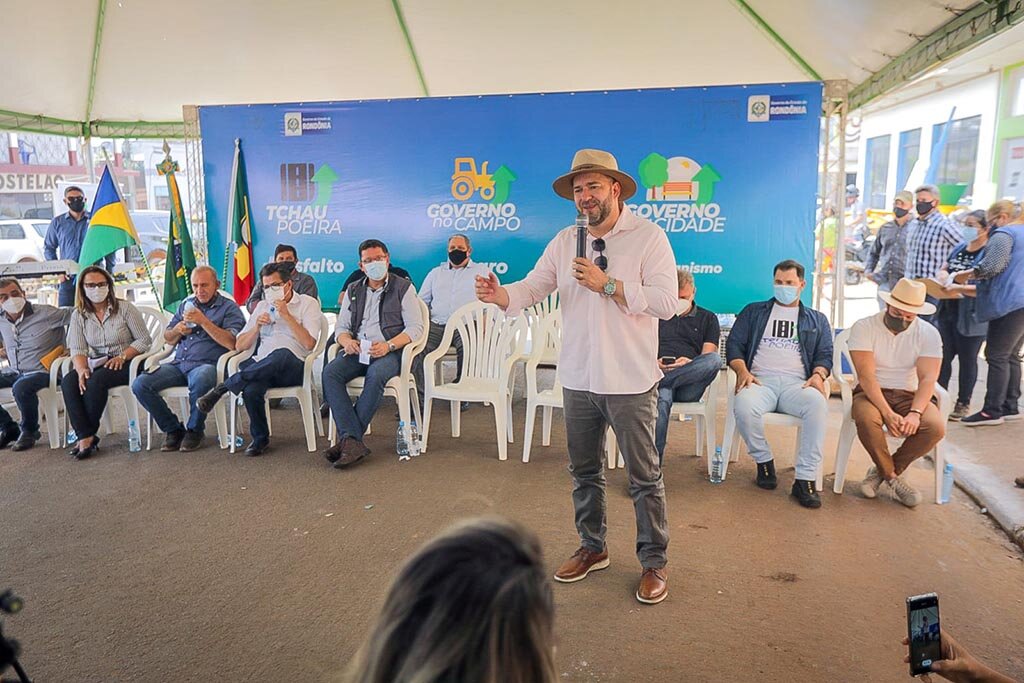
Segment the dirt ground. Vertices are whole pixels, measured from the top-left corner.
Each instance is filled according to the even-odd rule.
[[[459,518],[495,512],[519,520],[540,534],[551,570],[576,549],[562,426],[557,412],[551,448],[539,446],[539,426],[530,464],[521,463],[523,404],[516,405],[516,439],[507,462],[497,461],[492,411],[478,405],[463,415],[462,438],[449,438],[447,407],[436,410],[428,455],[400,464],[393,453],[393,403],[385,401],[367,443],[376,453],[351,471],[337,471],[302,446],[296,409],[274,410],[274,450],[260,459],[210,448],[189,454],[127,453],[124,433],[109,436],[96,459],[80,463],[41,446],[27,453],[0,453],[0,588],[13,587],[26,601],[22,613],[4,619],[5,633],[22,641],[24,666],[39,683],[134,681],[341,681],[346,663],[360,644],[401,561],[427,539]],[[558,667],[565,681],[899,681],[907,678],[900,638],[905,632],[905,596],[933,590],[941,595],[943,624],[980,657],[1009,674],[1024,679],[1024,568],[1021,552],[960,492],[949,506],[933,505],[931,463],[918,463],[910,479],[924,491],[925,503],[911,511],[887,500],[864,500],[848,480],[845,496],[832,495],[828,476],[821,510],[803,510],[787,495],[792,476],[792,430],[770,431],[780,469],[780,489],[767,493],[753,486],[753,466],[745,456],[720,487],[707,483],[705,462],[694,457],[692,423],[672,425],[665,473],[671,529],[669,599],[657,607],[641,606],[633,596],[640,569],[634,554],[634,518],[622,469],[609,473],[608,522],[612,566],[575,585],[556,585]],[[867,457],[858,449],[851,465],[851,478],[862,477]],[[830,429],[825,472],[831,472],[836,429]]]

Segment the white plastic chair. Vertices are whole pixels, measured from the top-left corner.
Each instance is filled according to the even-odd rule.
[[[526,339],[527,322],[525,316],[507,317],[496,305],[472,302],[456,310],[449,318],[440,346],[424,358],[425,404],[422,429],[422,452],[427,450],[432,403],[435,398],[451,400],[451,426],[453,438],[460,435],[460,401],[492,403],[495,414],[499,460],[507,460],[507,442],[513,442],[511,397],[509,387],[512,368],[522,354]],[[451,383],[436,383],[434,366],[448,351],[457,330],[463,342],[464,359],[461,378]]]
[[[169,400],[178,399],[183,423],[187,419],[189,412],[189,386],[177,386],[162,390],[159,394],[165,401]],[[214,410],[214,416],[217,429],[219,446],[223,449],[228,447],[228,439],[226,411],[223,401],[219,401]],[[162,350],[148,358],[144,368],[144,372],[150,372],[158,368],[163,362],[174,354],[176,346],[165,345]],[[218,359],[216,370],[216,383],[220,385],[224,380],[228,360],[238,352],[226,350]],[[151,415],[147,415],[146,451],[151,450],[152,444],[153,420]]]
[[[63,397],[58,385],[58,380],[67,356],[63,356],[54,359],[48,372],[49,376],[49,384],[37,392],[40,409],[40,414],[45,420],[49,443],[51,449],[61,448],[63,438],[62,431],[62,423],[59,418],[59,413],[63,405]],[[0,389],[0,401],[7,410],[16,405],[12,388]]]
[[[561,347],[561,337],[562,319],[560,311],[554,310],[544,320],[534,339],[535,343],[526,367],[527,403],[523,455],[522,459],[524,463],[529,462],[537,408],[542,408],[542,446],[549,446],[553,414],[554,408],[563,409],[563,392],[556,365],[553,388],[540,391],[537,384],[537,370],[539,365],[546,364],[547,353],[554,352],[556,360]],[[607,469],[615,469],[616,440],[610,426],[606,438],[606,447]]]
[[[411,429],[410,412],[418,425],[422,425],[416,382],[412,372],[412,364],[416,356],[420,354],[427,343],[429,332],[429,310],[425,302],[417,298],[424,324],[422,335],[402,348],[401,367],[400,373],[388,381],[384,389],[384,396],[394,398],[398,406],[400,421],[405,424],[405,435],[407,443],[411,442]],[[348,383],[347,390],[350,398],[355,399],[362,393],[365,377],[357,377]],[[329,415],[328,440],[332,446],[336,440],[336,427],[332,411]],[[327,349],[327,364],[337,356],[341,346],[333,342]]]
[[[729,463],[738,461],[743,438],[736,438],[736,423],[734,411],[736,375],[730,366],[727,370],[727,400],[725,426],[722,449],[724,457],[722,472],[723,479],[725,479]],[[794,460],[798,454],[802,433],[802,419],[798,417],[776,412],[763,414],[763,419],[765,426],[791,426],[797,429],[794,451]],[[823,476],[824,462],[819,465],[816,477],[816,490],[823,491]]]
[[[300,386],[272,388],[266,392],[264,408],[268,419],[268,426],[272,435],[270,419],[269,400],[277,398],[297,398],[301,410],[308,452],[316,452],[316,435],[324,436],[323,424],[319,414],[319,404],[314,402],[315,389],[314,385],[313,368],[319,356],[322,355],[330,337],[330,330],[327,318],[321,313],[320,318],[320,329],[316,344],[303,361],[303,381]],[[255,342],[251,347],[229,358],[224,377],[230,376],[239,371],[239,365],[254,354],[256,347]],[[233,395],[230,401],[230,452],[234,453],[236,448],[238,416],[238,402]]]
[[[835,494],[842,494],[853,441],[856,436],[856,426],[852,416],[853,389],[857,382],[856,373],[848,347],[850,329],[845,329],[837,336],[834,343],[834,376],[840,386],[842,401],[842,413],[840,433],[836,453],[836,466],[833,490]],[[935,476],[935,499],[937,504],[941,496],[942,483],[945,460],[941,440],[930,454],[934,462]],[[946,390],[936,383],[935,392],[939,400],[938,408],[943,418],[947,418],[952,409],[951,400]],[[844,356],[848,359],[854,382],[847,379],[841,371]]]

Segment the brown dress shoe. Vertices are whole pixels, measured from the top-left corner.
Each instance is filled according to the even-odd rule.
[[[636,597],[639,602],[646,604],[658,604],[666,598],[668,593],[667,580],[667,573],[665,568],[648,568],[643,571],[638,588],[636,593]]]
[[[1024,476],[1020,476],[1022,477],[1017,477],[1015,480],[1015,484],[1017,487],[1024,488]]]
[[[333,467],[341,469],[350,466],[358,462],[370,454],[370,451],[362,442],[355,439],[347,437],[342,441],[342,447],[341,456],[334,462]]]
[[[592,571],[604,569],[610,565],[607,550],[600,552],[595,552],[581,546],[573,555],[558,568],[554,575],[554,580],[565,583],[570,583],[582,580]]]
[[[323,453],[324,458],[331,464],[335,463],[342,456],[342,444],[344,440],[331,446]]]

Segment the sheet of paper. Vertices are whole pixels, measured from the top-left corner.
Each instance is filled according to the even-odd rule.
[[[371,357],[370,356],[370,351],[372,344],[371,340],[364,339],[360,341],[360,349],[359,362],[363,364],[370,364]]]

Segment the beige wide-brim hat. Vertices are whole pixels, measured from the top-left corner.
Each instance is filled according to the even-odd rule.
[[[558,177],[553,183],[552,187],[557,195],[569,200],[574,200],[573,187],[573,177],[581,173],[599,173],[610,177],[619,182],[622,190],[620,198],[623,202],[633,196],[637,189],[636,181],[629,175],[619,170],[615,157],[610,153],[602,150],[592,149],[581,149],[575,153],[570,171]]]
[[[893,288],[891,292],[879,291],[878,296],[885,302],[902,311],[918,314],[929,315],[936,311],[936,306],[926,301],[927,290],[924,283],[902,277]]]

